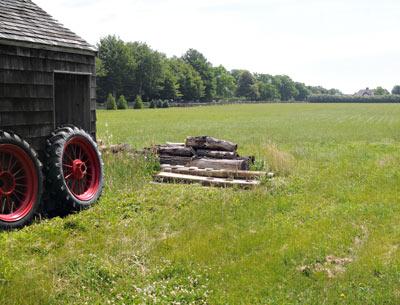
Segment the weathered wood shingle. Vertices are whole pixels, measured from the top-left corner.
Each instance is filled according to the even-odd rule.
[[[55,48],[65,48],[72,52],[93,52],[97,51],[94,47],[55,20],[48,14],[30,0],[0,0],[0,43],[15,42],[22,42],[32,44],[42,48],[50,47]]]

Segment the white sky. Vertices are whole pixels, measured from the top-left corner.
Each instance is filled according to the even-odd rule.
[[[239,68],[261,73],[278,74],[287,74],[297,81],[305,82],[310,85],[319,85],[338,88],[347,93],[352,93],[366,87],[374,88],[379,85],[391,90],[394,85],[400,83],[400,0],[219,0],[32,0],[66,26],[91,43],[96,44],[102,36],[116,34],[126,41],[140,41],[148,43],[151,47],[168,55],[182,55],[188,48],[194,48],[200,51],[215,65],[223,64],[228,69]]]

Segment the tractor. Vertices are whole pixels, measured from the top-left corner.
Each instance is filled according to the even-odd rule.
[[[97,52],[94,47],[59,23],[43,10],[30,0],[0,0],[0,229],[18,228],[29,224],[42,207],[43,197],[47,198],[51,208],[67,211],[81,210],[89,207],[98,200],[101,195],[103,186],[103,162],[96,143],[96,75],[95,60]]]

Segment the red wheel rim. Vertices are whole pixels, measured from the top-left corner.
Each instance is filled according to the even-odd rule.
[[[9,144],[0,144],[0,220],[6,222],[15,222],[22,219],[31,211],[37,200],[38,178],[33,160],[31,158],[23,149],[15,145]]]
[[[62,159],[63,164],[62,165],[64,179],[69,190],[78,200],[87,201],[93,199],[98,191],[100,184],[101,169],[100,168],[100,161],[96,151],[92,144],[85,138],[80,136],[76,136],[71,139],[65,144]]]

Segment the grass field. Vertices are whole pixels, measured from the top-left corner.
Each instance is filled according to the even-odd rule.
[[[98,137],[109,143],[127,142],[138,148],[168,141],[183,141],[186,136],[206,134],[238,142],[241,154],[254,154],[258,160],[266,160],[265,167],[278,173],[279,177],[251,191],[206,188],[184,185],[149,185],[155,162],[125,157],[105,156],[107,183],[102,200],[92,209],[68,217],[43,220],[19,231],[0,233],[0,304],[252,304],[400,304],[400,105],[346,104],[272,104],[267,105],[237,105],[194,108],[113,112],[99,111],[98,116]]]

